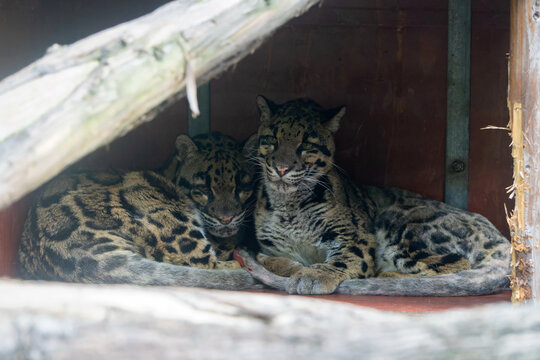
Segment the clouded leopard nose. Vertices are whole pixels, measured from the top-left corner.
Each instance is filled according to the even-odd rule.
[[[233,216],[220,216],[218,217],[221,223],[221,224],[225,225],[229,223],[230,223],[233,218]]]
[[[276,169],[280,175],[280,176],[284,176],[287,172],[291,171],[290,170],[289,166],[285,165],[276,165]]]

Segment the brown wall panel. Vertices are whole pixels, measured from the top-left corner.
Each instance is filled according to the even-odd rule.
[[[509,1],[498,1],[473,1],[471,55],[471,95],[470,140],[469,205],[470,211],[482,213],[490,219],[509,238],[509,233],[505,218],[504,203],[508,209],[513,209],[513,201],[509,200],[505,188],[512,184],[512,162],[509,144],[511,140],[507,132],[502,130],[480,130],[489,125],[504,127],[508,124],[508,111],[506,103],[508,78],[507,63],[507,54],[509,50]]]
[[[347,114],[337,135],[337,163],[358,181],[375,185],[403,187],[437,199],[442,199],[444,172],[444,126],[446,107],[446,1],[429,2],[425,7],[413,8],[408,4],[402,7],[396,2],[355,2],[325,1],[321,8],[315,8],[306,15],[282,28],[253,55],[241,62],[233,72],[229,72],[212,83],[212,128],[228,133],[234,127],[237,137],[244,137],[257,128],[252,120],[258,116],[253,98],[258,92],[280,102],[297,97],[310,97],[326,106],[347,105]]]
[[[446,105],[447,1],[360,1],[326,0],[321,7],[315,7],[302,17],[284,26],[255,53],[238,64],[236,68],[212,82],[212,128],[243,139],[256,130],[257,112],[254,99],[259,92],[278,102],[298,97],[310,97],[327,107],[346,104],[348,109],[337,136],[337,163],[359,182],[383,186],[394,186],[408,189],[438,200],[443,200]],[[506,53],[508,46],[508,5],[506,0],[493,1],[473,0],[471,135],[469,201],[471,210],[484,214],[508,236],[503,206],[507,198],[505,187],[511,183],[511,166],[507,135],[502,132],[479,131],[480,127],[491,125],[505,126],[507,121],[506,100]]]
[[[18,240],[22,232],[24,221],[30,201],[30,196],[27,196],[6,209],[0,211],[0,277],[5,276],[14,276],[17,268],[17,258]]]
[[[151,169],[160,167],[169,157],[173,153],[175,141],[178,134],[187,133],[187,106],[185,101],[179,101],[168,108],[163,112],[153,121],[142,125],[135,129],[125,136],[115,141],[108,146],[101,148],[85,157],[74,165],[75,168],[84,169],[96,169],[119,168],[131,170]]]

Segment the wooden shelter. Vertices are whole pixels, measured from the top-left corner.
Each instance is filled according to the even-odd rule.
[[[134,169],[157,167],[171,153],[177,133],[218,130],[242,140],[257,128],[255,97],[259,92],[279,102],[306,95],[327,106],[347,103],[349,112],[337,136],[337,161],[357,182],[405,188],[485,215],[513,241],[512,301],[537,304],[540,294],[540,246],[539,190],[540,183],[540,3],[535,0],[380,0],[326,0],[317,7],[318,0],[183,0],[165,4],[166,0],[133,1],[27,0],[16,2],[0,0],[0,79],[0,116],[0,235],[0,276],[16,277],[16,252],[22,225],[34,189],[66,167],[118,167]],[[325,329],[312,325],[312,315],[346,330],[359,329],[365,338],[340,336],[321,342],[321,359],[328,347],[344,346],[374,357],[383,353],[368,345],[373,338],[383,350],[390,345],[381,336],[391,322],[395,352],[384,353],[390,357],[407,350],[406,333],[418,334],[417,343],[432,343],[432,355],[458,349],[460,354],[503,354],[519,356],[535,350],[533,343],[501,342],[517,332],[533,337],[540,321],[540,311],[527,306],[517,312],[503,306],[415,321],[400,317],[304,300],[248,294],[236,295],[200,290],[92,288],[63,285],[36,285],[8,279],[0,282],[1,293],[10,295],[0,301],[0,332],[11,335],[0,353],[15,357],[19,349],[57,355],[62,338],[69,340],[59,359],[112,339],[104,349],[124,356],[114,335],[131,327],[148,330],[148,349],[132,348],[140,357],[156,355],[165,343],[155,340],[171,329],[197,344],[206,336],[218,337],[211,326],[235,334],[229,340],[252,339],[236,347],[239,354],[284,330],[279,325],[303,321],[310,330],[301,334],[299,346],[283,347],[268,354],[278,357],[293,349],[297,358],[312,356]],[[158,297],[160,306],[170,305],[176,314],[170,318],[151,309],[125,306],[121,299]],[[73,302],[92,293],[86,313]],[[482,343],[482,326],[496,328],[491,338]],[[171,358],[182,350],[168,336]],[[418,357],[422,346],[412,347],[407,354]],[[283,309],[290,305],[302,313],[293,315]],[[69,325],[81,338],[65,335]],[[240,322],[239,328],[229,326],[232,317]],[[294,339],[294,333],[286,333],[280,341]],[[23,69],[16,71],[42,55],[48,47],[47,54]],[[198,310],[187,320],[186,308]],[[373,337],[370,327],[360,327],[359,322],[373,324]],[[324,311],[340,314],[337,321]],[[235,350],[223,339],[223,349]],[[34,301],[55,294],[51,301]],[[162,4],[162,8],[137,19]],[[425,331],[436,327],[439,335]],[[19,330],[26,340],[12,334]],[[103,327],[110,331],[96,336]],[[455,330],[469,328],[470,334]]]

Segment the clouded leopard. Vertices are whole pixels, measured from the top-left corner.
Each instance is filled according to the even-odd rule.
[[[182,134],[176,139],[176,153],[163,169],[162,174],[152,171],[118,171],[84,172],[62,175],[48,183],[38,196],[27,217],[19,251],[21,271],[24,278],[94,283],[128,283],[146,285],[178,285],[233,289],[250,288],[254,283],[252,277],[231,258],[232,250],[238,245],[235,237],[252,202],[253,181],[249,163],[244,160],[241,146],[232,138],[217,133],[191,138]]]
[[[333,158],[335,147],[333,137],[345,112],[345,107],[326,110],[311,100],[295,100],[279,105],[259,95],[257,99],[261,121],[257,137],[251,144],[262,175],[262,180],[258,190],[255,217],[257,236],[262,252],[258,257],[264,268],[244,253],[240,253],[255,277],[271,286],[282,288],[290,293],[309,294],[324,294],[336,291],[353,294],[449,296],[483,294],[498,291],[508,284],[510,249],[509,243],[489,221],[480,215],[467,212],[404,190],[355,185],[334,167]]]

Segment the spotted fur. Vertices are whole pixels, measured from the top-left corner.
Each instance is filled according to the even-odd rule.
[[[121,171],[87,172],[63,175],[50,182],[38,196],[27,217],[19,251],[22,274],[24,278],[94,283],[129,283],[145,285],[180,285],[235,289],[251,287],[255,281],[239,265],[237,261],[230,259],[231,249],[237,245],[235,237],[248,209],[252,184],[248,165],[242,155],[242,149],[234,140],[214,133],[211,137],[198,137],[193,141],[183,134],[177,138],[177,153],[164,169],[164,176],[152,171],[126,172]],[[212,166],[222,168],[229,176],[213,177]],[[207,201],[203,205],[200,194],[193,189],[205,194]],[[202,178],[209,188],[197,185]],[[225,206],[223,199],[231,202]]]
[[[232,260],[233,250],[239,246],[253,249],[253,231],[250,227],[250,217],[254,204],[254,186],[253,169],[242,153],[243,149],[235,139],[217,132],[206,135],[198,135],[192,139],[184,135],[179,136],[176,141],[177,154],[162,169],[163,174],[181,188],[197,208],[206,229],[206,236],[213,246],[219,259]]]
[[[334,145],[333,136],[345,111],[344,107],[326,111],[310,100],[294,100],[279,106],[259,95],[258,102],[262,122],[258,131],[258,137],[250,146],[255,149],[263,180],[258,190],[255,217],[257,236],[262,252],[257,258],[267,269],[278,275],[290,277],[285,287],[289,293],[314,294],[332,293],[343,282],[340,292],[387,295],[469,295],[495,292],[507,285],[507,275],[509,271],[509,242],[481,215],[469,213],[406,191],[354,185],[333,166]]]

